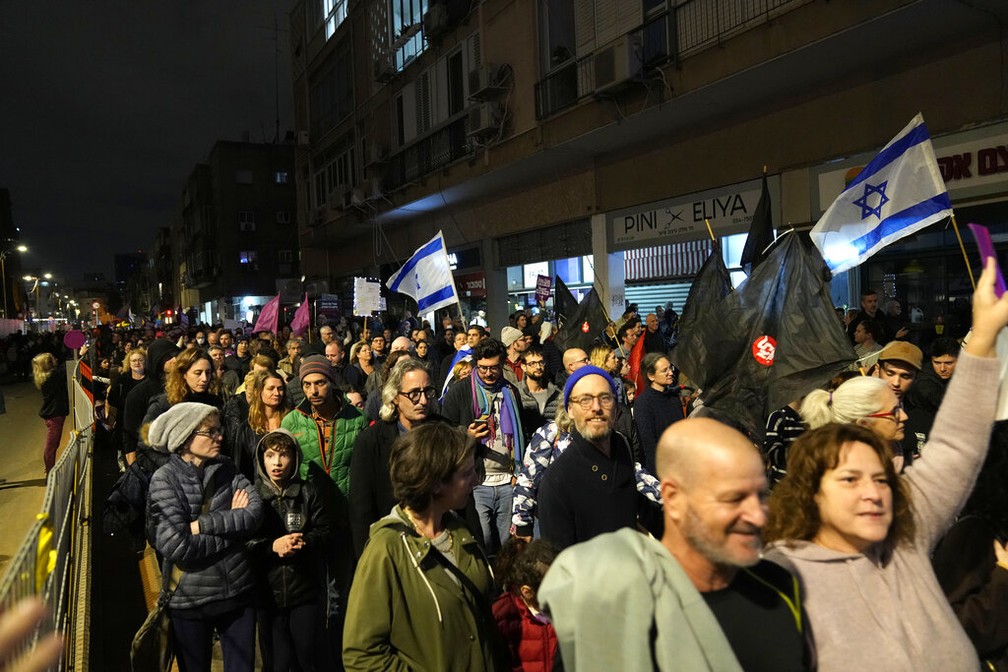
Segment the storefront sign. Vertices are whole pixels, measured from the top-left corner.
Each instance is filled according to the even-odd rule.
[[[610,251],[634,249],[644,246],[709,238],[706,220],[717,237],[747,232],[761,194],[761,180],[758,179],[612,212],[606,214],[608,244]],[[777,175],[768,177],[774,225],[779,221],[780,179]]]
[[[552,286],[552,277],[545,275],[537,275],[536,292],[535,294],[537,303],[545,304],[548,300],[550,298]]]
[[[1008,124],[1003,123],[932,139],[937,163],[952,199],[970,199],[1004,192],[1008,182]],[[812,176],[818,188],[812,196],[818,196],[817,213],[824,212],[852,178],[874,157],[876,153],[864,153],[843,161],[830,163],[811,170]]]
[[[450,270],[455,271],[459,269],[477,268],[481,266],[480,247],[471,247],[464,249],[449,249],[447,254],[449,262]]]
[[[487,295],[485,274],[481,272],[475,273],[456,275],[455,280],[459,297],[470,298],[485,298]]]

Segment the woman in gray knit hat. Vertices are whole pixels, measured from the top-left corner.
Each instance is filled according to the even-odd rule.
[[[178,585],[169,602],[173,644],[182,672],[210,670],[213,631],[219,632],[226,669],[253,671],[255,614],[253,602],[254,575],[244,545],[257,529],[263,517],[262,498],[228,458],[220,455],[223,434],[217,409],[204,403],[182,402],[172,406],[152,422],[146,435],[150,446],[170,454],[168,462],[156,471],[151,481],[147,509],[147,535],[163,560],[162,573],[173,573]]]

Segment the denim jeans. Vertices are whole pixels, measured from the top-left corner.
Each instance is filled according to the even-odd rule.
[[[497,486],[478,485],[474,488],[473,495],[484,538],[485,549],[488,554],[495,554],[500,547],[510,536],[513,494],[513,487],[510,482]],[[496,530],[496,541],[495,539],[494,530]]]

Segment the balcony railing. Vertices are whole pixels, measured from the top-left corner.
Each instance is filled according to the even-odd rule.
[[[389,189],[394,189],[414,181],[465,156],[470,152],[466,137],[468,122],[468,117],[464,115],[423,137],[399,152],[389,157],[386,184]]]
[[[689,0],[652,18],[630,33],[635,43],[640,45],[640,56],[644,71],[672,60],[678,63],[682,57],[696,53],[717,45],[729,37],[767,22],[772,15],[779,15],[805,4],[812,0]],[[541,120],[582,101],[595,93],[594,53],[559,67],[548,74],[535,85],[536,116]]]

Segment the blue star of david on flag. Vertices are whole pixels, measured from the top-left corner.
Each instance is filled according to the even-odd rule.
[[[419,312],[424,314],[458,302],[454,281],[450,268],[442,234],[440,230],[436,236],[415,251],[411,258],[387,281],[387,286],[390,290],[408,295],[417,301]]]
[[[861,198],[854,200],[853,204],[862,208],[861,217],[862,220],[866,219],[869,215],[873,215],[880,220],[882,219],[881,209],[890,200],[885,192],[888,185],[888,181],[883,181],[880,185],[874,186],[866,182],[864,186],[864,192]],[[869,199],[873,194],[877,194],[879,198],[876,207],[872,207],[869,203]]]
[[[886,246],[952,215],[952,206],[937,164],[927,127],[920,113],[850,181],[811,231],[810,236],[832,271],[838,273],[855,267]]]

